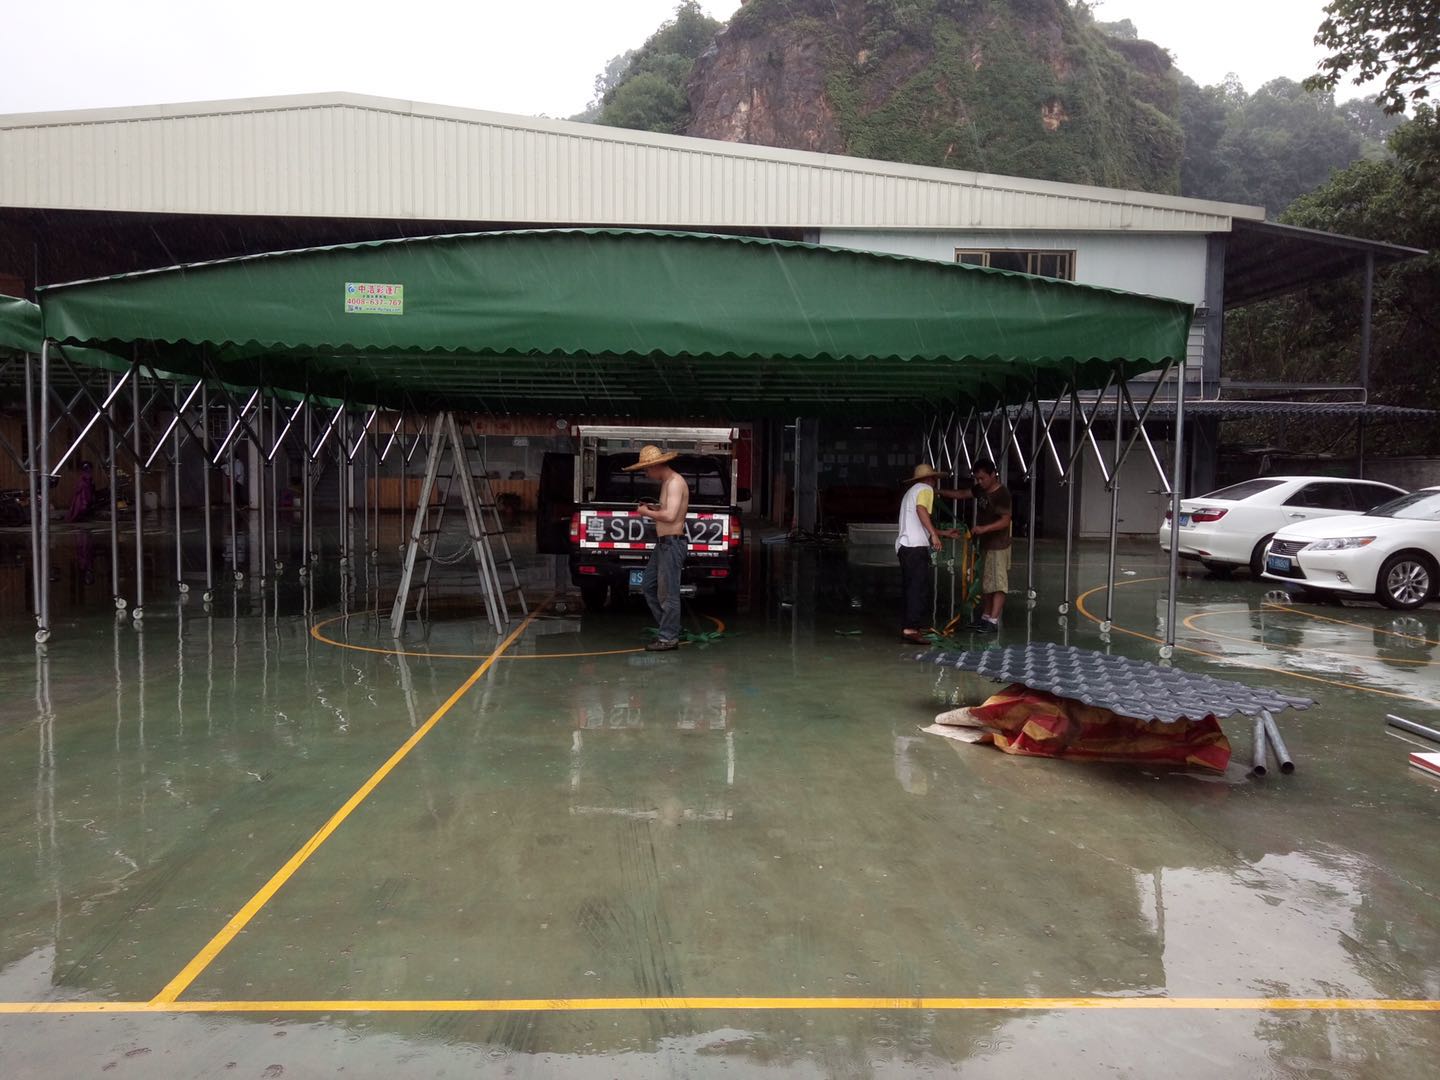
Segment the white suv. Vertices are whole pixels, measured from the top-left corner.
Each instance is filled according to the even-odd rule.
[[[1266,545],[1279,530],[1302,521],[1342,515],[1355,516],[1405,493],[1403,489],[1373,481],[1311,476],[1283,476],[1252,479],[1197,498],[1182,500],[1178,533],[1180,557],[1199,561],[1210,571],[1226,576],[1237,567],[1247,567],[1257,580],[1263,572]],[[1168,553],[1171,541],[1171,516],[1168,511],[1159,531],[1159,545]]]

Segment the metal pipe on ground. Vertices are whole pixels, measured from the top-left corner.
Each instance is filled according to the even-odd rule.
[[[1403,730],[1435,742],[1440,743],[1440,731],[1405,719],[1392,714],[1386,714],[1387,725]]]
[[[1255,717],[1253,726],[1252,775],[1262,777],[1267,774],[1266,731],[1263,717]]]
[[[1282,774],[1290,774],[1294,772],[1295,766],[1272,715],[1266,711],[1261,714],[1268,743]]]

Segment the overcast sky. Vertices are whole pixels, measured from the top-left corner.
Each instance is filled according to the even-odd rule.
[[[572,115],[587,104],[595,76],[609,58],[642,42],[673,9],[677,0],[532,0],[500,4],[492,0],[255,0],[227,4],[215,0],[22,0],[6,4],[4,78],[0,82],[0,113],[159,103],[341,90],[521,114]],[[1325,0],[1209,0],[1201,4],[1164,0],[1102,0],[1099,19],[1132,18],[1142,35],[1171,50],[1183,72],[1208,85],[1235,71],[1249,90],[1280,74],[1298,78],[1311,73],[1320,54],[1311,41]],[[738,0],[709,0],[703,6],[722,19],[738,8]]]

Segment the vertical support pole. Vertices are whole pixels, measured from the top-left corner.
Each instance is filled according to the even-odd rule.
[[[399,528],[403,530],[408,494],[408,469],[409,453],[404,441],[404,426],[407,421],[407,415],[402,415],[401,422],[401,432],[399,442],[399,495],[397,499],[397,508],[400,524]]]
[[[1117,572],[1117,552],[1123,437],[1123,410],[1125,398],[1122,372],[1117,361],[1115,382],[1116,402],[1114,421],[1114,446],[1111,475],[1111,500],[1108,545],[1106,607],[1105,617],[1100,628],[1102,633],[1109,633],[1113,626],[1114,600]]]
[[[1185,464],[1185,431],[1186,361],[1182,356],[1176,365],[1177,379],[1174,437],[1172,454],[1171,533],[1168,573],[1168,585],[1165,627],[1165,639],[1160,650],[1161,657],[1167,659],[1173,655],[1176,636],[1177,602],[1179,577],[1178,530],[1184,486]]]
[[[134,602],[131,612],[132,620],[139,621],[143,619],[144,585],[143,463],[141,382],[143,377],[136,362],[132,376],[132,447],[135,460],[132,490],[134,509],[135,541],[135,585]]]
[[[214,579],[211,492],[210,419],[208,401],[208,386],[202,382],[201,395],[201,427],[203,460],[202,465],[202,501],[204,510],[203,529],[205,556],[205,591],[201,599],[208,604],[214,599]]]
[[[1027,519],[1027,601],[1033,601],[1038,597],[1035,585],[1037,514],[1037,495],[1039,480],[1039,427],[1041,419],[1041,407],[1037,388],[1033,396],[1030,429],[1030,454],[1027,469],[1029,485]]]
[[[302,549],[300,573],[302,577],[308,576],[313,550],[312,537],[313,503],[311,448],[313,444],[311,414],[313,410],[308,401],[303,420],[303,439],[304,451],[302,457]]]
[[[1077,417],[1076,398],[1071,385],[1062,392],[1069,396],[1067,435],[1067,465],[1059,479],[1066,489],[1066,522],[1064,542],[1063,594],[1058,610],[1062,616],[1069,613],[1072,591],[1072,565],[1073,561],[1076,469],[1079,464],[1076,458],[1076,425]]]
[[[38,492],[39,488],[37,427],[35,414],[33,357],[27,352],[24,356],[24,385],[27,447],[26,464],[29,512],[29,533],[31,549],[31,598],[32,610],[38,625],[40,614],[40,527],[38,511],[39,505]]]
[[[362,513],[361,536],[366,557],[365,560],[368,566],[368,555],[371,548],[370,521],[370,496],[369,491],[370,471],[368,424],[361,431],[360,453],[361,465],[359,481],[361,489],[359,501]]]
[[[277,578],[283,567],[279,539],[280,480],[278,463],[281,454],[276,453],[274,461],[270,459],[270,454],[262,448],[262,452],[269,463],[270,473],[271,505],[271,546],[272,564]],[[278,398],[271,397],[271,440],[278,439],[281,428],[280,408]]]
[[[231,435],[235,422],[233,405],[227,402],[226,409],[227,446],[226,444],[228,482],[229,531],[232,581],[237,584],[243,582],[244,574],[240,567],[238,548],[238,536],[235,479],[235,440]]]
[[[1374,261],[1373,252],[1367,252],[1364,273],[1359,366],[1359,378],[1367,405],[1370,385],[1370,374],[1372,335]],[[1357,425],[1357,476],[1364,479],[1366,471],[1366,419],[1362,416]]]
[[[50,638],[50,509],[49,486],[50,459],[49,444],[50,413],[49,404],[49,341],[42,340],[39,377],[40,411],[38,435],[39,485],[38,497],[31,507],[32,516],[39,515],[39,583],[36,642],[43,645]]]
[[[261,586],[265,584],[269,576],[267,548],[267,497],[266,482],[269,466],[265,452],[266,426],[266,407],[262,385],[255,413],[255,435],[260,444],[253,456],[256,468],[250,469],[247,465],[247,475],[251,481],[247,491],[257,512],[257,527],[253,532],[259,548],[254,563]]]
[[[119,581],[120,565],[119,543],[117,442],[114,423],[114,407],[113,402],[116,380],[113,373],[108,376],[108,400],[113,401],[108,410],[110,422],[107,426],[107,438],[110,497],[110,547],[111,551],[110,566],[113,602],[117,609],[124,609],[126,602],[121,594]]]
[[[180,449],[181,445],[179,415],[181,397],[177,382],[174,397],[177,409],[177,421],[172,432],[172,490],[175,535],[175,568],[177,591],[183,597],[188,591],[188,587],[183,578],[183,535],[181,501],[181,466]]]
[[[346,449],[349,439],[349,417],[343,414],[339,426],[339,437],[336,448],[337,460],[338,494],[339,558],[341,567],[347,566],[348,558],[348,464]]]

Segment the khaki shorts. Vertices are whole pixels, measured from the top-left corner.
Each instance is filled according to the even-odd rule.
[[[1008,592],[1008,577],[1011,560],[1011,548],[996,550],[987,550],[983,553],[982,592],[987,594]]]

